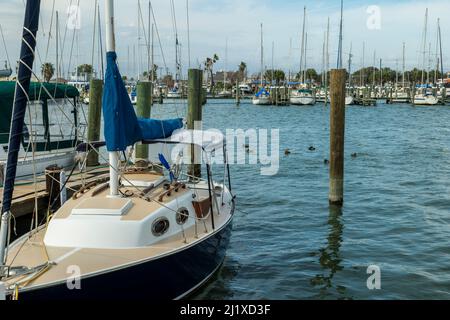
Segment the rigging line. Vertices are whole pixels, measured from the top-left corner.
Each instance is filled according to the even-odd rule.
[[[98,21],[99,39],[99,43],[100,57],[101,71],[102,75],[101,76],[101,80],[104,80],[104,73],[105,75],[104,69],[104,65],[103,46],[102,34],[101,21],[100,8],[100,4],[98,4]]]
[[[9,66],[11,69],[11,63],[8,52],[7,48],[6,43],[3,32],[3,29],[0,23],[0,31],[2,38],[3,43],[5,50]]]
[[[62,68],[63,62],[63,56],[65,48],[66,38],[68,29],[68,25],[67,22],[65,27],[64,34],[64,35],[62,43],[61,53],[59,61],[56,62],[59,63]],[[70,0],[69,7],[73,6],[72,5],[73,0]],[[60,38],[59,40],[61,40]],[[61,70],[61,68],[59,69]]]
[[[71,47],[69,58],[69,62],[67,71],[67,75],[71,74],[70,73],[70,70],[71,66],[73,53],[75,40],[75,36],[77,33],[77,29],[78,28],[74,27],[73,31]],[[78,17],[79,11],[78,9],[75,18],[77,21]],[[80,1],[81,0],[78,0],[77,3],[77,7],[79,7]]]
[[[146,32],[145,25],[143,18],[142,10],[140,5],[140,1],[138,1],[139,5],[139,18],[142,24],[142,27],[144,35],[143,34],[145,41],[145,45],[148,51],[149,45]]]
[[[53,0],[52,8],[52,12],[51,17],[49,31],[47,45],[45,59],[46,62],[47,60],[49,51],[50,43],[52,36],[52,32],[53,22],[55,10],[55,1],[57,0]]]
[[[187,23],[187,33],[188,51],[188,67],[190,70],[191,66],[191,57],[190,40],[190,26],[189,9],[189,0],[186,0],[186,5]]]
[[[91,62],[92,70],[94,65],[94,61],[96,42],[96,36],[97,18],[97,10],[98,0],[95,0],[94,17],[93,35],[92,48],[92,53]]]
[[[152,5],[151,10],[153,19],[155,26],[155,28],[157,36],[160,49],[163,61],[163,63],[167,73],[168,73],[168,69],[165,58],[163,47],[161,43],[161,40],[158,27],[155,16],[153,7]]]

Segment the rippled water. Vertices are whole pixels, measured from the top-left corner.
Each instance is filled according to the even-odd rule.
[[[233,236],[224,266],[209,284],[196,295],[197,299],[450,299],[450,107],[413,107],[409,105],[380,105],[371,108],[354,106],[346,108],[345,204],[341,211],[328,205],[328,167],[323,162],[329,155],[329,109],[320,104],[313,107],[272,107],[254,106],[245,101],[239,108],[230,101],[213,101],[204,108],[204,127],[221,129],[232,128],[280,128],[280,150],[290,149],[293,153],[286,157],[282,151],[279,173],[274,177],[261,176],[258,166],[232,166],[233,187],[238,197],[238,211],[235,216]],[[366,285],[368,265],[378,265],[381,269],[381,290],[368,290]],[[185,104],[154,106],[153,116],[179,116],[185,114]],[[309,146],[314,146],[317,150],[309,152]]]

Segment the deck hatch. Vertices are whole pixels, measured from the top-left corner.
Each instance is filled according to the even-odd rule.
[[[94,216],[98,215],[103,216],[122,216],[127,214],[133,205],[133,203],[130,199],[114,198],[87,198],[81,202],[78,206],[72,209],[72,215],[85,215]]]

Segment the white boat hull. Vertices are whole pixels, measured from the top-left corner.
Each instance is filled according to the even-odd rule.
[[[313,105],[316,103],[316,99],[313,97],[291,97],[290,99],[290,103],[294,105]]]
[[[16,177],[16,181],[25,179],[31,177],[36,173],[37,175],[41,175],[45,172],[46,168],[52,165],[56,165],[62,168],[69,168],[73,166],[76,153],[75,151],[67,151],[69,152],[61,153],[49,154],[41,156],[37,156],[34,161],[33,161],[29,155],[27,160],[23,158],[18,161]],[[5,170],[6,166],[6,161],[0,161],[0,168]],[[4,176],[4,172],[0,172],[0,177]],[[0,186],[3,182],[3,177],[0,182]]]
[[[252,102],[254,106],[255,105],[271,105],[271,101],[269,97],[260,97],[256,98],[253,98]]]
[[[354,98],[351,96],[346,96],[345,101],[345,105],[353,105],[354,103]]]
[[[440,102],[439,101],[436,97],[432,96],[426,96],[418,95],[420,96],[415,96],[413,102],[414,105],[436,105]]]

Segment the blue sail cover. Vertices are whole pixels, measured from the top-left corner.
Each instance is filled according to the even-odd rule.
[[[270,95],[268,91],[267,92],[265,88],[263,88],[254,96],[258,97],[263,96],[268,96]]]
[[[180,118],[178,119],[163,120],[138,118],[138,121],[141,129],[143,140],[153,140],[162,139],[170,137],[175,130],[183,128],[183,119]]]
[[[116,62],[117,58],[116,52],[107,52],[107,68],[105,76],[105,82],[103,96],[104,134],[108,151],[124,151],[129,146],[141,140],[142,140],[142,133],[136,115],[121,76]]]

